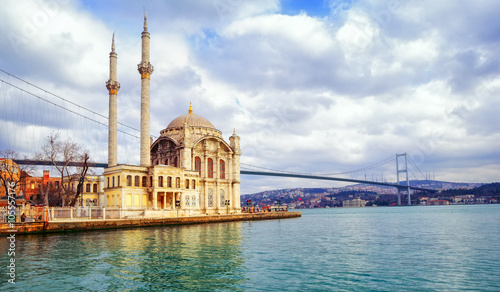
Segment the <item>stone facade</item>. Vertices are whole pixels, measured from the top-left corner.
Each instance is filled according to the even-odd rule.
[[[199,209],[206,213],[220,213],[228,209],[235,211],[240,211],[240,180],[239,175],[240,171],[239,158],[241,154],[239,146],[239,138],[235,133],[230,137],[231,144],[226,143],[222,137],[222,133],[218,130],[207,120],[200,116],[193,114],[191,106],[188,113],[176,118],[165,129],[160,132],[160,137],[151,145],[151,156],[152,164],[158,167],[167,166],[184,169],[195,174],[199,181]]]
[[[187,114],[177,117],[161,132],[159,138],[151,144],[149,130],[150,125],[149,108],[150,87],[149,82],[153,69],[149,59],[149,35],[145,14],[144,29],[142,36],[142,60],[138,67],[141,77],[141,145],[140,166],[128,165],[115,165],[109,164],[103,175],[104,179],[105,206],[132,209],[147,209],[159,216],[165,215],[165,211],[182,210],[182,214],[221,214],[225,212],[240,213],[240,138],[234,132],[230,139],[230,143],[225,142],[220,131],[204,118],[193,113],[191,105]],[[116,65],[116,52],[112,57]],[[113,97],[110,91],[110,98],[116,98],[116,93]],[[110,130],[112,122],[110,113]]]

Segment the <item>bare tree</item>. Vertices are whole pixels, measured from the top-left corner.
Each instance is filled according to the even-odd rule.
[[[87,152],[85,152],[82,157],[83,163],[80,169],[78,182],[77,189],[75,196],[73,198],[70,203],[70,206],[75,206],[80,195],[83,190],[83,187],[84,179],[86,175],[89,168],[89,158],[90,158]]]
[[[51,193],[51,189],[48,183],[44,185],[42,181],[39,186],[39,191],[42,199],[43,205],[48,206],[49,206],[49,194]],[[52,190],[52,194],[54,191],[55,190]]]
[[[62,207],[68,202],[71,206],[75,205],[83,187],[83,182],[90,165],[88,153],[83,151],[81,146],[77,143],[73,142],[69,137],[67,140],[62,140],[58,132],[47,137],[46,142],[43,146],[41,153],[36,154],[36,159],[42,161],[49,161],[57,171],[61,180],[60,186],[53,195],[60,197]],[[77,183],[77,187],[75,191],[74,184]]]
[[[0,183],[5,189],[6,196],[8,196],[8,190],[13,186],[10,184],[14,183],[14,189],[16,189],[20,186],[22,182],[25,182],[26,178],[30,176],[35,169],[33,165],[18,165],[13,161],[20,159],[19,153],[10,149],[5,150],[0,150],[0,158],[3,158],[0,161]],[[23,159],[27,159],[26,155]]]

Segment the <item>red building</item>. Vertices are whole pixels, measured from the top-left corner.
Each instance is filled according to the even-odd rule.
[[[29,176],[24,179],[21,183],[21,189],[26,200],[34,201],[35,200],[40,200],[41,198],[40,186],[42,185],[47,186],[51,189],[55,188],[57,190],[60,186],[60,178],[50,177],[50,171],[44,169],[42,177],[35,177]]]

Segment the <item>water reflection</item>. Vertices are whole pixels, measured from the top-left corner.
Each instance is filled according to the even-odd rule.
[[[500,205],[482,206],[448,206],[389,208],[343,208],[304,211],[301,218],[279,220],[240,222],[190,226],[164,227],[36,236],[20,236],[16,242],[19,252],[16,258],[19,291],[121,291],[125,290],[216,291],[280,291],[284,290],[305,291],[500,291],[500,252],[496,243],[500,241]],[[2,264],[8,261],[5,248],[0,257]],[[0,291],[6,290],[6,279],[0,285]]]
[[[162,290],[167,289],[185,291],[202,290],[238,290],[237,286],[244,280],[243,265],[244,261],[241,252],[241,221],[228,223],[118,230],[64,234],[19,236],[17,240],[19,250],[16,260],[19,264],[16,288],[26,291],[53,288],[66,291],[83,289],[92,291],[105,290]],[[8,259],[2,255],[2,262]],[[5,287],[3,282],[0,290]]]

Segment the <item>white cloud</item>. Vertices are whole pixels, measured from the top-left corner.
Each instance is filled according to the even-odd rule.
[[[228,137],[235,127],[242,140],[244,163],[302,172],[335,172],[358,168],[397,153],[410,152],[425,170],[434,171],[437,178],[455,181],[498,181],[500,150],[499,117],[500,63],[497,52],[500,36],[496,19],[500,8],[496,3],[481,1],[458,4],[448,1],[403,1],[398,5],[376,1],[330,1],[331,14],[323,18],[308,16],[306,11],[297,15],[283,15],[278,1],[251,1],[218,0],[214,1],[151,1],[147,3],[149,30],[151,34],[151,61],[155,69],[151,81],[151,134],[156,135],[175,117],[185,113],[191,101],[195,112],[207,118]],[[100,1],[88,2],[47,0],[43,1],[9,1],[0,8],[0,18],[5,19],[0,31],[0,67],[77,103],[107,116],[107,92],[103,83],[107,81],[111,35],[116,29],[116,45],[118,54],[119,120],[134,127],[139,128],[139,98],[140,80],[137,68],[140,58],[142,22],[142,4],[135,1]],[[325,182],[247,178],[251,183],[243,184],[243,193],[274,187],[321,185]],[[128,163],[138,160],[138,142],[123,136],[120,146],[121,159]],[[44,121],[37,116],[30,127],[38,127],[37,136],[45,136],[57,119]],[[83,139],[86,131],[94,132],[91,137],[96,142],[102,134],[88,124],[74,120],[87,128],[72,134]],[[1,122],[2,129],[19,127],[16,116],[4,114]],[[105,151],[96,149],[98,159],[105,160]],[[39,3],[51,3],[50,9]]]

